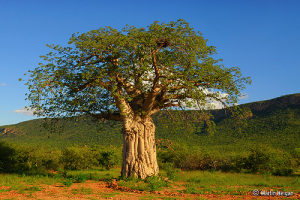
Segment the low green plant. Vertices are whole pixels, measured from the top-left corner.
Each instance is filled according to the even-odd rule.
[[[71,193],[76,194],[80,194],[85,195],[92,194],[93,193],[93,189],[89,188],[86,188],[82,186],[81,188],[77,189],[73,189],[72,188]]]
[[[148,183],[150,191],[155,191],[159,190],[164,186],[166,186],[166,184],[160,177],[156,176],[150,176],[152,177],[147,177],[144,182],[147,183]]]
[[[101,175],[100,175],[97,173],[89,173],[89,175],[88,179],[91,180],[99,181],[101,179]]]
[[[23,186],[22,185],[20,190],[18,190],[18,193],[22,193],[22,194],[26,193],[30,193],[31,194],[38,191],[42,191],[42,189],[37,186],[24,186],[26,187]]]
[[[188,183],[186,184],[186,188],[185,193],[190,194],[197,194],[198,192],[196,188],[196,184],[193,182]]]
[[[114,180],[114,176],[112,174],[108,173],[104,175],[104,177],[103,175],[101,179],[104,181],[112,181],[113,178]]]
[[[144,180],[137,178],[133,176],[129,177],[119,177],[118,185],[125,187],[127,187],[134,190],[146,191],[150,189],[149,188],[147,182],[146,184]]]
[[[37,186],[30,186],[32,187],[27,187],[26,190],[34,192],[43,190]]]
[[[269,172],[266,172],[264,175],[267,182],[268,180],[268,182],[272,180],[272,174]]]
[[[300,186],[300,177],[296,178],[296,179],[293,183],[293,185]]]
[[[82,183],[86,181],[87,179],[87,174],[83,174],[81,173],[75,177],[75,180],[80,183]]]
[[[61,174],[60,173],[56,173],[55,175],[54,173],[54,178],[57,179],[61,178]]]
[[[70,187],[73,183],[73,179],[71,178],[66,179],[63,183],[63,185],[67,186],[65,187]]]
[[[187,182],[201,183],[203,182],[203,179],[201,178],[193,177],[187,180]]]
[[[0,193],[4,192],[2,193],[7,192],[8,192],[12,190],[13,189],[0,189]]]
[[[167,177],[171,180],[175,181],[178,180],[178,173],[182,170],[178,169],[175,168],[173,163],[164,163],[164,168],[166,172]]]

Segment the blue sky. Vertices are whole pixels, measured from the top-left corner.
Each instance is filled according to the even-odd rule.
[[[105,0],[56,0],[46,1],[36,0],[18,1],[11,0],[7,1],[0,1],[0,36],[1,40],[0,51],[0,125],[7,125],[37,118],[19,110],[30,104],[25,100],[28,90],[24,83],[17,80],[20,78],[27,79],[23,74],[37,67],[42,60],[39,56],[47,54],[50,50],[45,44],[58,44],[65,47],[71,35],[76,32],[83,33],[106,26],[110,26],[119,30],[127,24],[139,27],[146,27],[155,21],[164,22],[175,21],[179,19],[184,19],[197,31],[202,32],[204,38],[209,40],[208,45],[216,46],[218,54],[214,57],[224,59],[223,63],[225,67],[231,67],[238,66],[244,76],[251,76],[253,83],[242,92],[247,96],[238,103],[241,104],[250,102],[270,99],[289,94],[299,93],[300,85],[299,77],[300,73],[300,0],[294,0],[211,0],[155,0],[149,1],[113,0],[109,1]]]

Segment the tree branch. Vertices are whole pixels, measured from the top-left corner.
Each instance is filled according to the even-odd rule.
[[[91,116],[98,119],[114,120],[115,121],[122,121],[120,114],[120,113],[104,114],[96,114],[90,113]]]

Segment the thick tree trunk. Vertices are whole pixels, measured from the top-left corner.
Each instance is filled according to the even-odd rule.
[[[134,117],[130,122],[125,124],[124,128],[122,129],[123,137],[123,159],[122,170],[121,175],[127,177],[131,176],[135,176],[143,179],[149,176],[156,175],[158,174],[159,170],[156,157],[155,131],[155,126],[151,118],[146,119],[148,120],[143,120],[139,117]]]

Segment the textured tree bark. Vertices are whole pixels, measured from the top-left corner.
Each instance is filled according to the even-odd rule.
[[[158,174],[159,170],[156,157],[155,131],[155,126],[150,116],[147,120],[142,120],[139,116],[135,116],[129,123],[124,124],[124,128],[122,129],[123,137],[123,159],[121,175],[127,177],[131,176],[135,176],[143,179],[149,176],[156,175]]]

